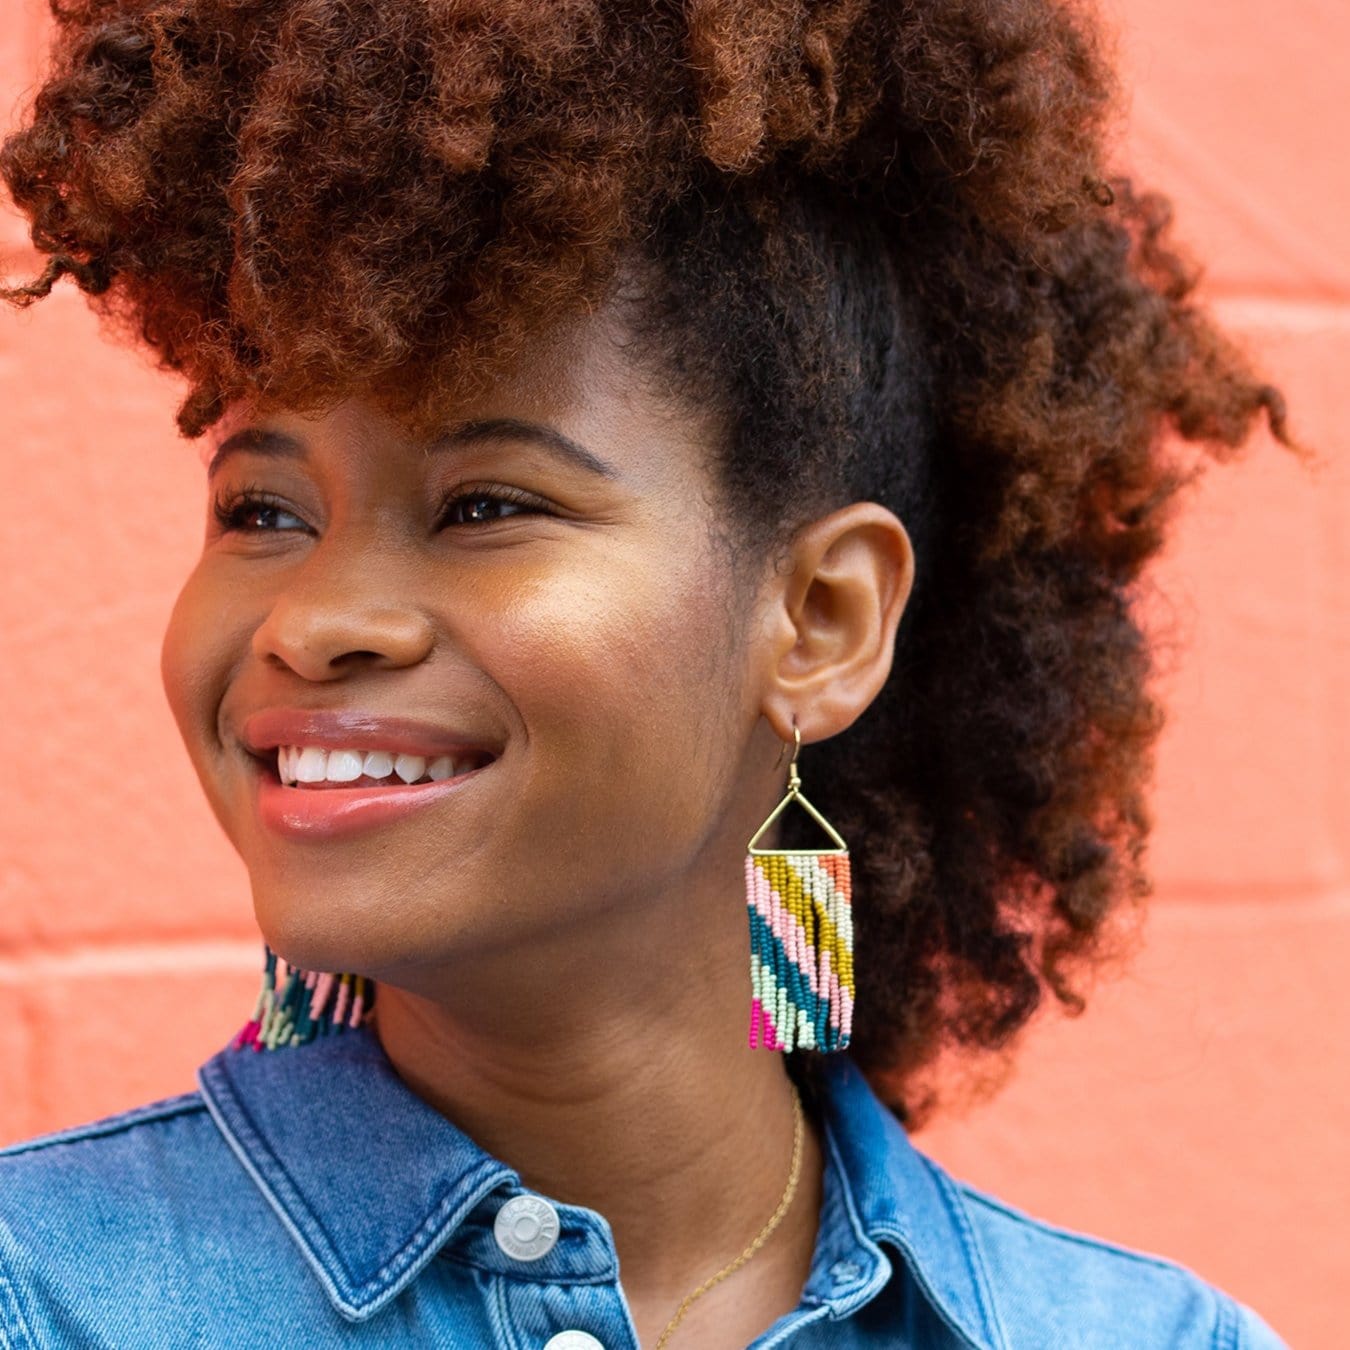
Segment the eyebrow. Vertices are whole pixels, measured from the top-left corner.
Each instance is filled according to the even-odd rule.
[[[591,474],[615,480],[622,476],[614,466],[550,425],[505,417],[467,420],[453,425],[434,438],[427,447],[428,455],[448,452],[494,441],[514,440],[533,444],[549,452],[553,457]],[[215,451],[208,464],[207,477],[212,477],[231,454],[246,452],[286,458],[303,458],[307,452],[303,442],[285,432],[261,428],[246,428],[226,438]]]

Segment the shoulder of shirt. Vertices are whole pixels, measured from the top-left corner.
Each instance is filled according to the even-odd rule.
[[[1004,1328],[1007,1350],[1050,1344],[1120,1348],[1166,1345],[1175,1350],[1289,1350],[1286,1345],[1257,1313],[1179,1262],[1047,1222],[948,1174],[931,1159],[924,1158],[960,1198],[973,1232],[974,1259],[981,1264]]]
[[[78,1145],[163,1122],[185,1114],[206,1112],[206,1107],[199,1091],[192,1091],[144,1104],[128,1110],[65,1129],[38,1135],[0,1148],[0,1170],[10,1170],[17,1160],[26,1159],[66,1145]],[[39,1167],[43,1161],[40,1156],[35,1161]]]
[[[188,1193],[229,1183],[237,1170],[199,1092],[191,1092],[158,1100],[66,1129],[31,1137],[0,1149],[0,1287],[6,1265],[46,1248],[48,1241],[62,1234],[79,1237],[91,1249],[113,1239],[133,1242],[160,1230],[164,1213],[180,1206]]]
[[[154,1296],[156,1282],[168,1271],[204,1255],[190,1225],[178,1225],[187,1236],[181,1251],[165,1248],[165,1228],[206,1205],[235,1209],[248,1204],[251,1188],[238,1186],[238,1169],[197,1092],[170,1097],[70,1128],[29,1138],[0,1149],[0,1350],[93,1342],[97,1322],[79,1321],[100,1315],[122,1327],[137,1302]],[[90,1271],[121,1270],[121,1301],[90,1297]]]

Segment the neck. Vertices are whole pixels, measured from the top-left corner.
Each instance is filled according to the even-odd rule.
[[[515,968],[516,999],[498,983],[495,998],[467,998],[461,981],[453,1005],[382,983],[375,1026],[385,1052],[407,1085],[542,1195],[600,1212],[611,1226],[634,1321],[653,1338],[684,1295],[741,1253],[775,1211],[788,1180],[794,1135],[793,1090],[780,1054],[746,1047],[748,956],[736,941],[712,941],[694,969],[652,971],[650,962],[591,951],[576,971],[559,962],[533,962],[525,980]],[[762,1251],[727,1283],[742,1295],[773,1277],[776,1304],[791,1290],[787,1306],[765,1307],[763,1325],[794,1306],[809,1269],[818,1222],[822,1154],[808,1123],[795,1201]],[[486,1018],[465,1012],[470,1008],[513,1008],[513,1015]],[[624,983],[623,972],[640,970],[642,987]],[[719,964],[708,952],[727,952]]]

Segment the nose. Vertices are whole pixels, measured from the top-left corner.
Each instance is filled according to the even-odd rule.
[[[252,635],[252,651],[256,657],[273,666],[284,667],[307,680],[321,683],[341,679],[359,669],[392,669],[416,665],[429,655],[436,640],[432,621],[406,594],[411,588],[380,580],[380,571],[369,559],[350,555],[334,567],[319,548],[276,596],[268,614]]]

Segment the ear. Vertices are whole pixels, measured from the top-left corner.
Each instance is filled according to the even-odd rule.
[[[914,561],[911,541],[899,518],[876,502],[855,502],[800,529],[790,545],[791,568],[776,573],[769,596],[767,664],[761,711],[781,739],[791,744],[794,715],[804,743],[829,738],[851,725],[881,691],[891,671],[896,630],[913,585]]]

